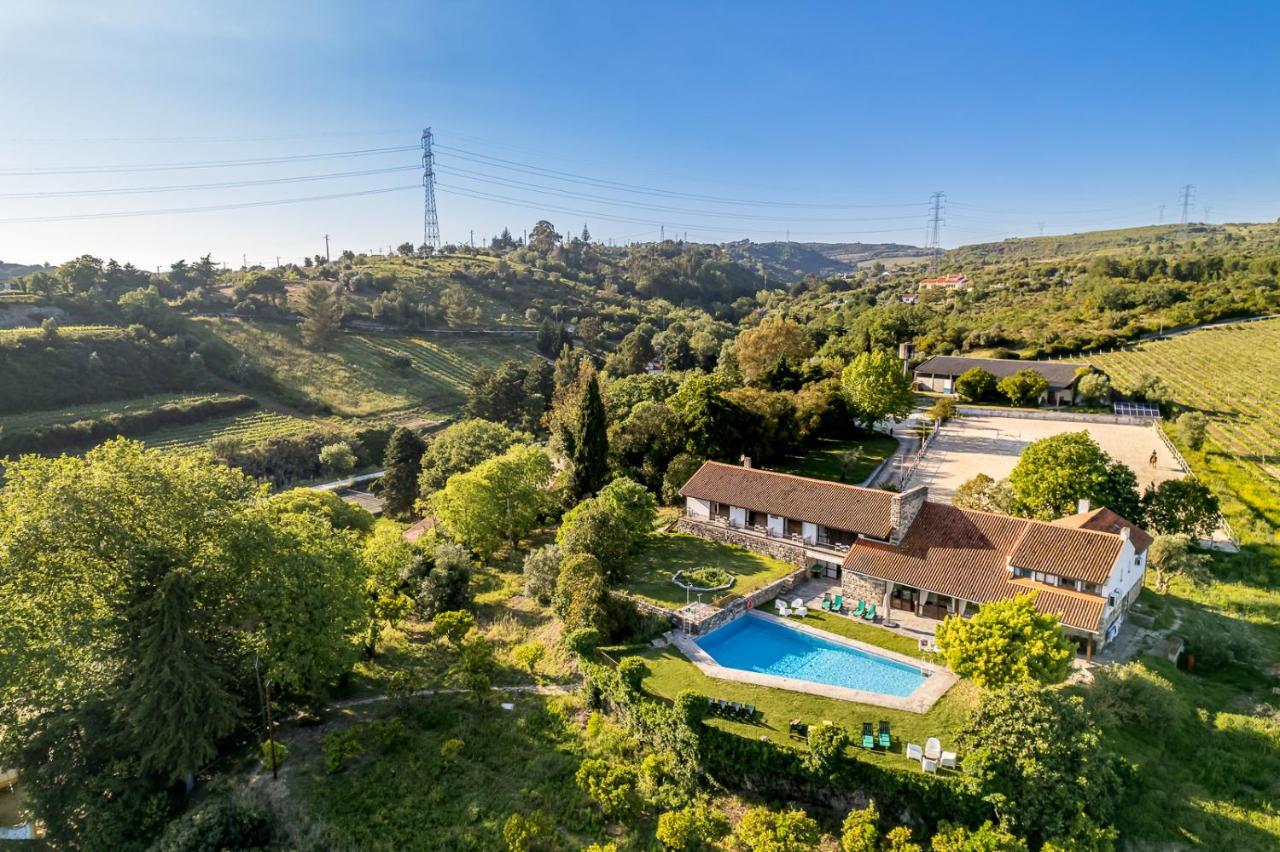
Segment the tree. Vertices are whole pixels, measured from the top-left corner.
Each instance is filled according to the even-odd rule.
[[[1186,534],[1158,535],[1151,545],[1148,556],[1149,565],[1156,571],[1156,592],[1167,593],[1171,580],[1176,577],[1184,578],[1194,585],[1205,585],[1212,581],[1211,565],[1212,561],[1210,555],[1198,552],[1193,548],[1191,539]]]
[[[513,545],[532,529],[546,502],[545,488],[552,475],[551,462],[544,450],[535,446],[515,445],[501,455],[487,460],[469,471],[451,476],[443,489],[432,494],[428,502],[432,512],[446,532],[482,556],[491,556],[504,541]]]
[[[1097,405],[1109,398],[1112,390],[1110,380],[1105,374],[1090,372],[1080,377],[1077,382],[1076,393],[1086,404],[1092,406]]]
[[[482,636],[472,635],[461,643],[459,658],[449,672],[450,680],[468,690],[478,699],[483,699],[491,688],[493,676],[497,670],[497,661],[493,644]]]
[[[614,471],[643,483],[646,487],[656,492],[661,488],[663,476],[673,458],[683,449],[684,441],[676,415],[665,403],[644,400],[637,403],[623,419],[612,424],[608,431],[608,443],[611,456],[611,465]]]
[[[1063,633],[1055,616],[1036,610],[1034,593],[983,604],[974,617],[948,616],[936,630],[936,641],[943,658],[958,675],[971,678],[983,688],[998,689],[1025,681],[1046,684],[1058,683],[1066,678],[1075,655],[1074,645]]]
[[[986,474],[980,473],[958,486],[952,498],[952,504],[956,507],[1003,514],[1008,514],[1013,510],[1014,494],[1007,480],[996,481]]]
[[[767,385],[780,367],[795,373],[813,352],[813,343],[804,327],[793,321],[778,317],[766,317],[757,326],[740,331],[734,343],[734,349],[743,378],[748,384]]]
[[[618,477],[605,486],[594,499],[595,503],[599,504],[622,521],[626,528],[631,532],[633,549],[648,539],[657,519],[657,504],[652,494],[636,481],[623,477]]]
[[[481,310],[470,293],[461,285],[457,283],[451,283],[444,291],[440,298],[440,304],[443,310],[447,324],[452,328],[472,327],[478,324],[481,318]]]
[[[581,763],[575,777],[576,783],[601,809],[606,816],[616,819],[625,819],[638,809],[640,801],[636,791],[636,770],[630,764],[598,758],[588,758]]]
[[[990,398],[996,389],[997,381],[995,375],[988,371],[979,367],[974,367],[964,372],[956,379],[954,387],[956,393],[963,399],[970,402],[979,402]]]
[[[954,400],[950,397],[939,397],[925,413],[928,418],[936,423],[941,424],[946,422],[956,416],[957,407]]]
[[[807,736],[808,753],[805,757],[809,768],[822,775],[830,775],[838,764],[850,739],[848,731],[842,726],[829,722],[811,726]]]
[[[589,496],[599,490],[607,478],[609,469],[608,458],[607,419],[596,373],[589,363],[584,363],[578,382],[578,391],[568,403],[563,432],[563,440],[569,467],[571,496],[577,499]]]
[[[334,530],[351,530],[361,533],[369,533],[375,525],[375,516],[356,504],[346,502],[333,491],[320,491],[309,488],[295,488],[272,496],[268,504],[269,509],[284,514],[310,513],[324,518]]]
[[[562,563],[552,603],[553,610],[564,621],[566,630],[570,632],[586,628],[599,629],[602,621],[605,594],[604,572],[598,559],[588,554],[579,553],[566,556]]]
[[[1148,486],[1142,497],[1142,514],[1146,528],[1161,534],[1184,534],[1193,538],[1209,538],[1218,527],[1220,514],[1219,503],[1216,496],[1198,479],[1188,477],[1181,479],[1171,479],[1158,484]]]
[[[634,533],[621,518],[596,501],[586,501],[567,513],[564,521],[557,532],[557,543],[566,555],[589,554],[606,566],[609,580],[617,585],[625,581],[628,567],[626,557],[632,550],[634,543]]]
[[[715,374],[705,375],[692,375],[681,384],[679,389],[667,402],[677,418],[684,435],[686,451],[696,456],[726,461],[736,461],[742,453],[750,430],[750,415],[739,405],[725,398],[722,393],[728,386],[725,379]]]
[[[803,852],[817,847],[821,835],[816,821],[799,809],[781,812],[774,812],[765,807],[754,807],[744,813],[736,831],[736,838],[745,848],[754,852]]]
[[[915,399],[910,382],[903,371],[901,362],[889,350],[875,350],[859,354],[843,371],[842,382],[860,419],[868,431],[872,430],[877,422],[886,418],[902,420],[909,416],[915,404]]]
[[[466,552],[458,545],[448,542],[442,542],[436,546],[431,556],[432,565],[420,582],[417,599],[418,608],[424,616],[431,617],[440,612],[461,609],[471,603],[470,582],[473,571],[471,561]]]
[[[529,551],[523,562],[524,591],[526,595],[545,605],[551,603],[564,554],[557,545],[551,544]]]
[[[1033,369],[1027,368],[1016,372],[1000,380],[997,384],[997,388],[1009,401],[1014,407],[1034,407],[1048,388],[1048,382],[1042,375]]]
[[[456,648],[460,649],[465,638],[475,625],[475,620],[472,613],[462,610],[438,612],[434,617],[432,625],[432,635],[445,640]]]
[[[1207,433],[1208,419],[1201,411],[1187,411],[1180,415],[1175,422],[1177,433],[1180,438],[1190,449],[1198,452],[1203,448]]]
[[[545,654],[545,647],[541,642],[529,641],[517,645],[512,651],[512,656],[515,662],[527,669],[531,678],[536,678],[536,667]]]
[[[357,463],[356,455],[349,444],[345,442],[337,442],[323,446],[317,456],[322,469],[330,475],[340,477],[348,476],[354,469]]]
[[[1142,521],[1134,473],[1124,465],[1111,459],[1085,431],[1056,435],[1033,442],[1026,447],[1009,477],[1009,483],[1014,495],[1014,512],[1019,515],[1049,520],[1074,513],[1079,500],[1086,499],[1095,507],[1105,506],[1136,523]]]
[[[557,248],[562,238],[551,223],[545,220],[539,220],[530,231],[528,239],[528,247],[534,251],[544,255],[549,254]]]
[[[681,453],[672,459],[663,478],[662,491],[662,500],[665,505],[676,505],[680,500],[679,491],[706,461],[688,453]]]
[[[302,341],[307,348],[317,350],[326,348],[339,330],[343,314],[343,308],[329,286],[321,282],[313,282],[307,286],[303,292],[299,312],[302,318],[300,329]]]
[[[843,821],[840,842],[841,852],[877,852],[879,837],[879,813],[874,801],[869,801],[865,808],[851,810]]]
[[[945,822],[940,823],[937,832],[931,840],[931,852],[1027,852],[1028,848],[1025,841],[988,820],[976,829],[970,829],[962,825]]]
[[[630,332],[623,338],[617,350],[608,356],[605,363],[605,369],[611,375],[617,377],[642,374],[655,354],[652,347],[652,336],[638,329]]]
[[[410,612],[414,603],[407,593],[409,586],[408,579],[419,556],[412,545],[404,541],[400,526],[389,520],[380,520],[364,543],[361,556],[365,569],[365,588],[368,600],[367,609],[368,629],[364,650],[366,657],[376,656],[378,639],[384,627],[393,627]]]
[[[515,444],[531,444],[533,439],[532,435],[512,429],[502,424],[471,417],[452,424],[431,437],[421,457],[421,473],[418,484],[423,497],[443,487],[450,476],[469,470],[486,460],[502,454]]]
[[[994,806],[1001,825],[1035,842],[1068,834],[1081,816],[1103,826],[1109,823],[1119,802],[1121,782],[1114,759],[1101,743],[1098,732],[1081,699],[1056,690],[1046,690],[1036,683],[1021,683],[1001,691],[985,693],[960,734],[960,744],[967,752],[965,771],[978,782],[983,797]]]
[[[414,430],[399,426],[393,432],[387,444],[383,460],[384,474],[378,482],[377,489],[383,500],[383,511],[386,516],[395,519],[405,519],[412,515],[419,488],[419,482],[423,469],[423,458],[426,445]]]
[[[705,852],[717,848],[716,844],[729,833],[729,823],[721,813],[706,802],[699,802],[683,808],[662,813],[657,821],[656,838],[666,849],[684,852]]]

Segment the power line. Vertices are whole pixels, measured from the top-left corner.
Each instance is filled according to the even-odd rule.
[[[222,211],[249,208],[275,206],[352,197],[375,195],[420,188],[420,183],[402,186],[388,187],[359,191],[283,199],[180,208],[173,208],[127,211],[120,211],[53,216],[16,217],[0,219],[0,224],[14,224],[124,218],[148,216]]]
[[[337,138],[342,137],[403,135],[411,130],[404,128],[397,129],[341,131],[252,135],[202,136],[157,136],[73,137],[0,137],[0,144],[56,144],[63,143],[86,144],[190,143],[231,142],[286,141],[319,138]]]
[[[376,155],[416,150],[419,146],[409,145],[312,154],[242,159],[142,165],[56,167],[41,169],[0,171],[0,176],[39,176],[166,171],[243,166],[268,165],[292,162]]]
[[[377,175],[419,169],[419,164],[405,166],[301,176],[207,183],[148,187],[133,187],[33,192],[0,193],[0,198],[53,198],[101,195],[121,195],[250,187]]]
[[[433,135],[430,127],[423,129],[421,139],[424,199],[424,245],[437,249],[440,247],[440,238],[435,193],[435,180],[432,145]]]

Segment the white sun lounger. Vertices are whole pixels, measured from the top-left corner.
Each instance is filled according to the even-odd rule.
[[[936,761],[941,758],[942,751],[940,742],[936,737],[931,737],[927,739],[924,750],[924,757],[931,760]]]
[[[779,615],[786,617],[786,616],[790,615],[790,611],[786,603],[781,600],[775,600],[775,607]]]
[[[938,770],[937,762],[928,758],[924,758],[921,763],[923,772],[936,774]]]
[[[807,616],[808,612],[808,608],[802,605],[795,608],[791,611],[798,617],[803,617]]]
[[[791,603],[791,607],[794,611],[803,607],[804,607],[804,601],[800,598],[795,598]]]
[[[957,765],[957,757],[956,753],[948,751],[943,751],[939,760],[941,766],[947,768],[955,768]]]
[[[906,756],[908,759],[919,760],[923,759],[923,753],[920,744],[908,743],[906,747]]]

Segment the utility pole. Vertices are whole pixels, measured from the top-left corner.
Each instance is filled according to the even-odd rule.
[[[421,138],[424,194],[424,244],[438,250],[440,246],[440,239],[437,210],[434,189],[435,185],[434,164],[432,147],[433,135],[430,127],[424,129]]]
[[[1164,214],[1165,216],[1166,205],[1162,203],[1159,207],[1159,211],[1158,224],[1163,224]]]
[[[247,262],[247,253],[242,253],[242,268],[246,270],[248,265]]]
[[[469,244],[473,249],[475,244],[474,241],[474,229],[470,229],[469,232],[470,236],[469,237]]]
[[[945,198],[945,192],[937,191],[931,195],[932,208],[929,221],[929,242],[932,249],[932,271],[937,275],[940,250],[940,225],[942,221],[942,204]]]
[[[330,262],[330,236],[326,233],[324,237],[326,249],[325,254],[326,262]]]
[[[280,261],[280,256],[276,255],[276,263],[275,265],[277,269],[281,266]]]
[[[1045,224],[1044,222],[1038,222],[1038,231],[1040,236],[1043,236]]]
[[[665,225],[660,225],[660,242],[665,242]]]
[[[1181,203],[1181,217],[1180,221],[1182,234],[1184,238],[1187,232],[1188,216],[1188,212],[1194,192],[1194,186],[1190,184],[1186,184],[1180,189]]]

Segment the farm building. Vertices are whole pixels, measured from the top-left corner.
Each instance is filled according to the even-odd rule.
[[[964,273],[955,273],[921,280],[918,284],[919,290],[940,289],[952,290],[967,289],[970,285],[970,281]]]
[[[1040,400],[1040,404],[1069,405],[1074,401],[1075,389],[1080,365],[1065,362],[1037,361],[950,356],[933,356],[916,367],[914,371],[914,378],[916,385],[935,392],[951,394],[955,392],[955,381],[963,374],[972,369],[978,368],[989,372],[999,380],[1025,369],[1031,369],[1043,376],[1048,383],[1048,388]]]

